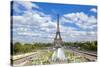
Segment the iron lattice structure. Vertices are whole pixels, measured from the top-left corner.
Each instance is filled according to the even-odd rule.
[[[62,46],[63,42],[61,37],[59,24],[59,13],[57,16],[57,28],[56,35],[54,39],[54,47],[58,48]]]

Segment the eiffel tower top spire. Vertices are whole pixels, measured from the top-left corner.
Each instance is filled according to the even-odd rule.
[[[57,32],[60,32],[59,25],[59,14],[57,14]]]

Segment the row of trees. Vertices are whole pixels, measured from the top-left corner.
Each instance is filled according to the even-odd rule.
[[[81,50],[86,50],[97,51],[97,41],[88,41],[86,42],[64,42],[64,46],[67,46],[79,48]]]
[[[53,44],[49,43],[32,43],[34,44],[27,43],[23,44],[19,42],[15,42],[17,43],[12,44],[11,49],[12,47],[11,54],[18,54],[30,52],[34,51],[38,49],[43,49],[47,47],[53,47]],[[64,44],[63,45],[67,47],[67,46],[71,47],[75,47],[80,49],[83,50],[89,50],[96,51],[97,49],[97,41],[90,41],[92,42],[88,41],[86,42],[64,42]]]
[[[13,53],[10,54],[18,54],[30,52],[35,51],[37,49],[43,49],[43,48],[51,46],[51,44],[49,43],[45,44],[47,43],[37,43],[31,44],[27,43],[23,44],[19,42],[17,42],[11,45],[13,46],[10,47],[13,47],[11,52]],[[13,51],[14,52],[12,52],[12,51]]]

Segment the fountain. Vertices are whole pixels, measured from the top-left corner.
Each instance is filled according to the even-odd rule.
[[[59,48],[55,49],[53,54],[52,55],[52,61],[57,62],[55,61],[60,61],[58,62],[62,61],[63,62],[67,60],[67,58],[65,56],[64,49],[62,48]]]

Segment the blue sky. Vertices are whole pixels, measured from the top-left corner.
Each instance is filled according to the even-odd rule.
[[[86,41],[97,40],[97,7],[92,5],[82,5],[66,4],[49,3],[32,2],[28,1],[29,2],[23,1],[14,1],[12,5],[13,7],[11,8],[12,12],[11,16],[13,17],[13,30],[12,28],[13,34],[13,39],[14,41],[27,42],[53,42],[53,40],[55,36],[56,28],[57,18],[57,14],[61,15],[60,16],[60,28],[61,34],[63,41],[68,41],[66,42],[73,41]]]

